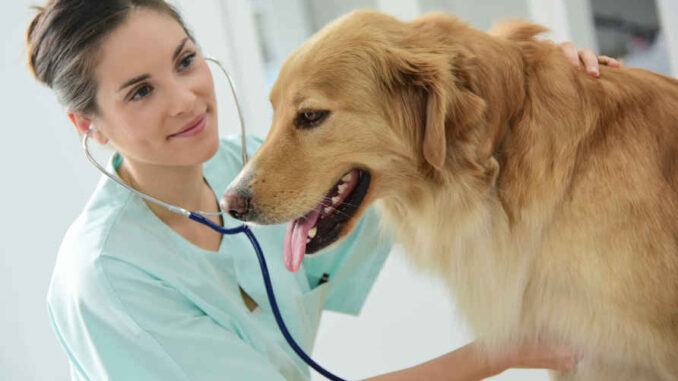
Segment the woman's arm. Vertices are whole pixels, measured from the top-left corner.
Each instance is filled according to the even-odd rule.
[[[476,343],[471,343],[461,348],[422,364],[409,368],[371,378],[365,381],[391,381],[420,380],[471,381],[480,380],[497,375],[510,368],[541,368],[562,371],[568,370],[575,366],[579,359],[575,353],[565,348],[552,346],[544,343],[527,343],[508,348],[497,358],[491,361],[486,355],[482,353]]]

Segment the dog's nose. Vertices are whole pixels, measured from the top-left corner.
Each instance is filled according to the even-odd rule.
[[[250,204],[251,198],[243,195],[235,189],[229,188],[222,197],[220,201],[220,204],[223,210],[227,211],[232,217],[246,222],[247,217],[250,212]]]

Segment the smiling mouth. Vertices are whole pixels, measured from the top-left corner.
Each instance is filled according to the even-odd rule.
[[[207,113],[203,113],[203,114],[197,117],[191,124],[180,131],[176,133],[169,136],[168,138],[192,136],[199,134],[204,129],[207,119]]]
[[[284,248],[284,263],[288,270],[294,272],[298,271],[305,254],[312,254],[328,246],[337,240],[345,225],[355,214],[359,208],[368,190],[370,182],[370,174],[366,170],[358,169],[353,169],[342,177],[331,189],[319,204],[308,213],[288,224]]]

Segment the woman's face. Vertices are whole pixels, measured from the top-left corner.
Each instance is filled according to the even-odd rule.
[[[145,164],[178,166],[199,164],[213,156],[218,147],[217,113],[214,89],[211,73],[204,59],[178,22],[169,16],[150,10],[141,9],[133,12],[128,19],[104,40],[94,78],[98,81],[97,103],[100,112],[91,119],[94,128],[103,133],[123,156],[131,161]]]

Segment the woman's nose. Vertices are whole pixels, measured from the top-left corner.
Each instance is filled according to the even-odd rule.
[[[180,81],[176,81],[174,86],[172,86],[170,90],[171,94],[171,111],[172,116],[178,116],[185,113],[192,113],[195,109],[195,104],[198,97],[192,87],[187,84]]]

